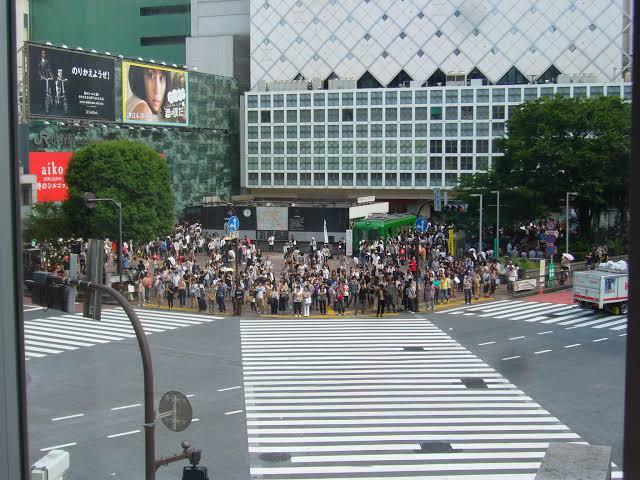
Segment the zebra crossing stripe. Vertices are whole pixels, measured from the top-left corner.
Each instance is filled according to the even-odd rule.
[[[513,302],[509,300],[504,300],[500,301],[493,301],[488,304],[477,305],[470,307],[469,306],[453,308],[454,309],[448,309],[442,312],[437,313],[445,313],[450,314],[455,313],[460,311],[475,310],[480,310],[484,309],[488,307],[488,305],[495,306],[507,304]]]
[[[626,326],[627,319],[625,318],[621,318],[623,319],[618,319],[607,323],[595,326],[594,328],[598,329],[607,328],[609,327],[618,325],[623,324]]]
[[[575,326],[584,327],[596,325],[602,323],[608,322],[610,318],[609,315],[605,315],[597,318],[591,319],[587,322],[579,324]]]

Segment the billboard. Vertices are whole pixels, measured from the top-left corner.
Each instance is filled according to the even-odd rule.
[[[74,152],[29,152],[29,167],[30,173],[36,175],[37,202],[54,202],[63,201],[68,198],[68,190],[65,177],[68,165]]]
[[[183,70],[138,63],[122,61],[122,74],[123,122],[128,123],[157,125],[188,126],[188,73]]]
[[[28,66],[30,114],[34,116],[48,117],[115,121],[114,70],[114,59],[78,52],[30,44],[28,48]]]

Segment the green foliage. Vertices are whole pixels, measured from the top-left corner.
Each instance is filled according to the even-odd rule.
[[[39,244],[44,241],[67,237],[69,232],[63,210],[61,204],[57,203],[38,203],[33,205],[32,213],[25,220],[25,226],[24,241],[36,240]]]
[[[458,197],[477,206],[478,201],[469,197],[470,193],[485,193],[485,199],[495,200],[495,195],[489,191],[496,190],[501,191],[501,203],[509,206],[501,210],[501,223],[544,216],[550,212],[557,212],[564,203],[566,192],[579,192],[572,202],[579,214],[579,233],[590,238],[593,226],[597,226],[601,212],[610,206],[623,212],[621,218],[627,218],[628,199],[627,192],[630,170],[630,105],[615,97],[583,98],[556,98],[540,98],[534,102],[528,102],[515,109],[507,123],[508,137],[500,140],[499,146],[505,155],[497,158],[492,170],[485,174],[477,174],[461,183],[457,189]],[[487,221],[495,218],[492,209],[486,209]]]
[[[123,240],[132,239],[136,241],[147,241],[170,233],[173,223],[173,199],[167,162],[155,150],[137,142],[123,141],[105,141],[92,144],[78,151],[73,155],[66,174],[66,181],[69,187],[70,197],[63,205],[63,210],[73,235],[85,238],[118,238],[118,210],[112,202],[99,202],[94,210],[87,210],[82,200],[83,192],[93,192],[97,198],[112,198],[122,204],[123,226]]]

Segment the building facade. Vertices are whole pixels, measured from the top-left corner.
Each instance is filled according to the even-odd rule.
[[[186,39],[190,34],[190,0],[30,0],[30,40],[43,43],[64,44],[74,48],[78,46],[103,52],[105,51],[130,57],[162,60],[170,64],[184,65],[186,61]]]
[[[481,79],[492,84],[526,83],[534,80],[552,80],[559,74],[595,75],[599,81],[620,81],[630,65],[631,5],[630,0],[603,0],[595,2],[586,0],[407,0],[400,1],[356,0],[251,0],[251,76],[253,88],[263,81],[293,80],[297,78],[326,80],[333,77],[357,80],[359,88],[401,86],[413,81],[420,85],[444,85],[447,75]]]

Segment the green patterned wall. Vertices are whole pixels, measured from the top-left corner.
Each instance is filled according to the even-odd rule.
[[[236,79],[193,72],[189,72],[189,128],[144,127],[142,131],[138,125],[132,128],[122,124],[108,124],[89,127],[84,124],[77,126],[65,119],[63,125],[51,120],[47,126],[40,121],[31,122],[29,129],[29,151],[75,151],[93,142],[115,139],[127,139],[145,143],[164,155],[167,159],[172,180],[176,216],[180,215],[184,207],[201,202],[203,196],[217,195],[228,198],[239,190],[239,145],[238,122],[239,98]],[[121,63],[116,61],[115,71],[116,77],[116,119],[122,119],[121,84],[120,80]]]

